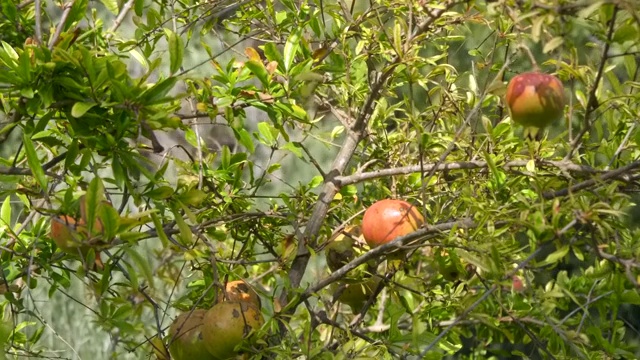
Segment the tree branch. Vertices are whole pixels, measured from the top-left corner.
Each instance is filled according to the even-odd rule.
[[[414,165],[396,168],[378,170],[369,172],[337,177],[335,179],[339,186],[345,186],[383,177],[424,172],[440,172],[450,170],[460,170],[481,169],[488,168],[488,164],[484,161],[463,161],[459,162],[455,162],[435,164]],[[589,166],[576,164],[569,161],[550,161],[542,160],[537,165],[554,167],[559,169],[564,172],[571,172],[593,174],[604,172],[596,169]],[[501,167],[505,169],[526,167],[528,160],[515,160],[506,163]]]
[[[38,45],[42,44],[42,13],[41,15],[42,7],[41,0],[35,0],[35,32],[36,42]]]
[[[110,34],[107,35],[107,39],[114,35],[113,34],[119,27],[132,7],[133,7],[135,0],[128,0],[124,5],[120,12],[114,21],[112,26],[109,30]]]
[[[64,9],[55,32],[51,38],[48,47],[51,51],[58,41],[60,37],[64,27],[67,19],[76,0],[72,0],[64,5]]]
[[[584,117],[584,126],[583,128],[573,141],[569,150],[565,157],[566,160],[570,159],[579,147],[582,141],[582,138],[591,127],[591,116],[595,110],[599,107],[598,99],[596,94],[599,84],[604,72],[604,68],[608,58],[608,53],[614,32],[616,17],[618,10],[617,5],[614,5],[614,9],[612,17],[610,21],[607,37],[607,41],[605,42],[599,66],[587,101],[585,114]]]
[[[566,196],[571,193],[584,189],[591,187],[599,183],[604,182],[608,180],[618,178],[625,175],[630,171],[635,169],[640,168],[640,161],[635,161],[635,162],[620,168],[605,173],[592,179],[591,179],[578,183],[567,188],[556,191],[550,191],[543,193],[543,198],[549,200],[558,197]]]

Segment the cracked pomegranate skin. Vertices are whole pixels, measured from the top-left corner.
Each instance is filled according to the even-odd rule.
[[[399,237],[413,232],[421,227],[424,223],[424,219],[419,208],[403,200],[390,199],[386,199],[377,202],[370,206],[365,212],[362,223],[362,229],[365,240],[372,249],[389,242]]]
[[[258,295],[252,287],[247,283],[243,280],[235,280],[227,282],[225,289],[225,294],[219,291],[218,298],[218,302],[247,302],[253,304],[256,308],[261,309],[261,301]]]

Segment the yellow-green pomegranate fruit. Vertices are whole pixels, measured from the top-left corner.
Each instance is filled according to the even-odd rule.
[[[375,275],[363,281],[361,281],[344,283],[344,290],[338,296],[337,301],[338,301],[349,306],[354,314],[358,313],[369,299],[373,295],[382,279],[378,276]],[[339,282],[332,285],[332,291],[336,294],[342,286]]]
[[[351,261],[358,255],[356,249],[357,243],[357,239],[362,236],[361,227],[356,225],[357,226],[349,226],[345,228],[343,233],[340,234],[330,241],[324,249],[326,257],[327,266],[331,271],[335,271]]]
[[[219,302],[207,311],[204,317],[203,336],[205,347],[215,358],[220,360],[232,358],[237,355],[235,347],[247,338],[251,331],[260,328],[264,321],[259,309],[255,306],[248,302]]]
[[[217,360],[217,358],[208,352],[203,339],[204,320],[207,310],[201,309],[197,309],[192,312],[186,312],[177,317],[170,327],[168,340],[169,350],[173,360]]]

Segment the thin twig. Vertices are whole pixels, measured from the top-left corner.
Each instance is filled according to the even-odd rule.
[[[19,10],[21,10],[30,5],[35,2],[33,1],[35,0],[27,0],[17,5],[16,8]]]
[[[611,18],[607,35],[607,40],[604,45],[600,62],[587,102],[584,118],[584,126],[574,139],[568,152],[565,157],[566,160],[571,159],[574,153],[579,147],[582,142],[582,138],[591,127],[591,116],[595,110],[599,107],[597,96],[597,91],[599,84],[604,72],[604,68],[608,59],[608,54],[614,31],[616,18],[618,10],[617,5],[614,5],[614,10]]]
[[[625,136],[616,150],[607,166],[606,165],[605,170],[609,170],[610,167],[623,150],[627,143],[636,126],[636,122],[632,123],[627,132]]]
[[[106,35],[107,40],[108,39],[113,36],[113,33],[117,30],[124,20],[131,8],[133,7],[135,0],[128,0],[123,6],[120,12],[114,21],[113,25],[112,26],[109,30],[109,34]]]
[[[59,21],[59,23],[54,34],[51,38],[48,47],[51,51],[55,45],[58,41],[61,35],[65,25],[68,17],[75,2],[75,0],[72,0],[66,3],[65,3],[63,12]]]
[[[42,44],[42,15],[41,13],[42,9],[42,5],[41,0],[35,0],[35,31],[36,41],[38,45]]]

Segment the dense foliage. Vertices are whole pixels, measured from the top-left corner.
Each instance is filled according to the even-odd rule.
[[[3,199],[0,211],[1,320],[0,333],[4,357],[33,356],[48,358],[168,358],[169,326],[178,314],[213,306],[226,282],[244,278],[260,294],[264,323],[240,349],[249,358],[551,358],[634,358],[640,355],[639,315],[640,237],[636,204],[640,173],[640,86],[640,13],[632,0],[568,1],[283,0],[279,1],[76,1],[61,2],[1,0],[0,35],[1,174]],[[418,231],[372,250],[356,240],[355,256],[329,271],[323,249],[331,240],[344,237],[369,205],[386,197],[407,200],[423,213],[427,224]],[[547,128],[539,141],[523,136],[524,130],[511,121],[503,98],[509,78],[537,68],[562,80],[567,101],[562,119]],[[63,214],[87,228],[89,246],[78,251],[61,251],[51,237],[50,228]],[[365,281],[367,298],[345,302],[342,294]]]

